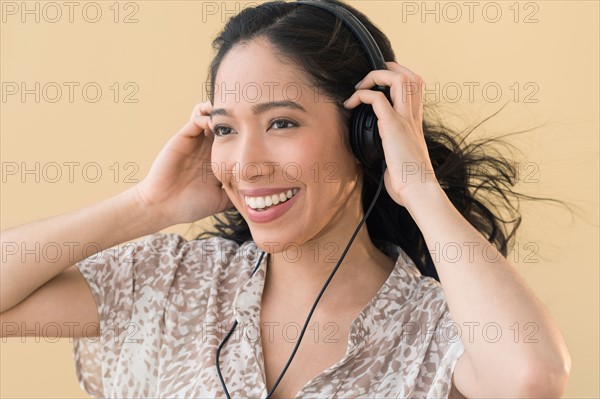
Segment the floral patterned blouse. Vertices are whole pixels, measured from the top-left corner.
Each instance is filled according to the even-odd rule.
[[[266,272],[266,257],[252,240],[241,245],[221,237],[188,241],[178,234],[158,232],[134,242],[119,245],[89,257],[76,265],[88,283],[97,305],[100,319],[100,337],[75,338],[73,349],[77,378],[82,388],[92,397],[113,398],[224,398],[225,394],[216,370],[215,359],[217,348],[235,320],[239,322],[237,330],[258,326],[261,298]],[[422,276],[410,258],[396,246],[397,261],[393,270],[381,288],[351,323],[345,356],[306,383],[295,398],[447,398],[450,392],[452,375],[457,360],[464,350],[440,283],[432,278]],[[231,398],[264,398],[267,394],[261,339],[235,339],[235,333],[220,352],[220,367]]]

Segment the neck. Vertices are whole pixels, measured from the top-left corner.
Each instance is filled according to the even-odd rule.
[[[351,218],[347,213],[331,224],[332,228],[321,232],[319,236],[300,244],[288,245],[287,250],[269,254],[267,270],[267,289],[280,298],[284,297],[302,306],[312,303],[340,259],[362,217],[362,211],[356,210]],[[342,262],[331,281],[320,302],[328,302],[334,307],[339,303],[333,298],[349,298],[356,297],[356,292],[373,291],[380,287],[394,267],[394,262],[376,248],[370,239],[365,222],[361,228],[349,248]]]

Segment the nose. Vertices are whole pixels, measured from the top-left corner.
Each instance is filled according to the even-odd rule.
[[[268,137],[264,134],[255,130],[250,129],[246,129],[242,132],[239,132],[239,137],[235,145],[235,150],[233,151],[235,166],[235,181],[239,182],[258,183],[266,181],[272,181],[272,176],[274,172],[274,161],[272,151],[267,143]]]

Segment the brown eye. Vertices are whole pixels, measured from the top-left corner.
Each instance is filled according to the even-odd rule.
[[[277,126],[277,130],[294,127],[298,126],[296,123],[290,120],[284,119],[275,119],[271,124],[271,126]]]
[[[229,127],[221,125],[216,125],[213,127],[213,131],[214,135],[219,137],[229,135],[233,129]]]

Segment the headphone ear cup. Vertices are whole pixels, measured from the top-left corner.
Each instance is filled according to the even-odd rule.
[[[380,167],[381,162],[384,158],[382,143],[379,133],[377,123],[377,118],[370,104],[366,104],[362,103],[356,107],[352,115],[350,127],[350,143],[354,154],[364,167],[370,169],[375,169]]]

